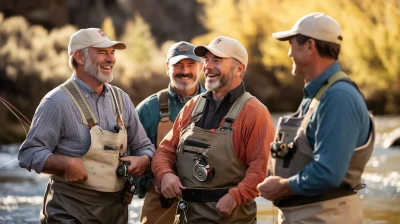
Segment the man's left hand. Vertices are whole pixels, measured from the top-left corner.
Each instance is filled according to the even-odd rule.
[[[129,175],[136,177],[142,176],[145,172],[147,169],[149,165],[150,159],[147,155],[144,155],[140,156],[131,156],[121,157],[120,160],[123,161],[130,162],[130,165],[128,169]]]
[[[280,177],[278,176],[268,176],[262,183],[258,184],[257,189],[259,191],[259,195],[271,201],[274,201],[293,194],[295,193],[291,190],[289,183],[289,179]]]
[[[228,193],[221,198],[219,200],[216,206],[216,209],[218,213],[221,217],[226,217],[230,215],[235,207],[237,206],[237,204],[233,197]]]

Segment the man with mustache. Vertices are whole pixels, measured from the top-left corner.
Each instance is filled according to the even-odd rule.
[[[128,222],[128,208],[129,198],[124,197],[127,192],[125,188],[128,175],[141,176],[147,168],[154,152],[154,147],[146,135],[133,105],[128,95],[120,89],[109,84],[113,78],[113,67],[116,62],[115,49],[126,49],[125,43],[110,40],[103,31],[97,28],[80,29],[72,35],[68,46],[69,64],[73,72],[72,77],[65,82],[48,93],[42,100],[34,116],[32,125],[27,137],[21,147],[18,155],[19,165],[23,168],[41,173],[50,174],[50,178],[44,198],[43,209],[40,214],[41,223],[115,223],[122,224]],[[121,172],[115,172],[124,161]]]
[[[181,41],[171,45],[167,53],[166,66],[166,72],[170,79],[169,87],[158,92],[148,97],[139,104],[137,108],[139,116],[147,135],[155,146],[157,147],[166,134],[172,129],[172,126],[180,110],[182,109],[186,102],[196,95],[205,91],[198,81],[199,79],[201,67],[201,58],[195,55],[193,51],[195,46],[187,42]],[[149,171],[146,175],[135,180],[137,188],[137,193],[139,198],[145,197],[141,213],[141,223],[147,223],[151,224],[160,223],[173,223],[175,216],[176,208],[163,208],[160,203],[159,194],[155,191],[154,180],[154,175]]]
[[[161,187],[161,193],[167,198],[179,197],[178,210],[180,223],[256,223],[256,205],[254,199],[257,195],[256,187],[265,177],[270,143],[273,139],[274,129],[272,119],[267,109],[262,103],[245,91],[244,84],[242,80],[247,67],[248,57],[247,51],[239,41],[225,36],[216,37],[208,46],[198,46],[193,50],[196,55],[204,58],[205,86],[208,91],[190,100],[181,111],[176,120],[172,129],[161,143],[156,152],[152,165],[152,169]]]

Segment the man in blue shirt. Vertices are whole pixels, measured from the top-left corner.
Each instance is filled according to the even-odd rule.
[[[374,143],[374,129],[372,119],[369,114],[364,100],[357,88],[340,69],[337,61],[340,50],[342,39],[341,27],[337,21],[323,13],[311,13],[300,18],[295,24],[291,30],[273,33],[273,37],[282,41],[288,40],[291,46],[288,54],[293,62],[292,75],[303,77],[305,82],[304,96],[298,111],[293,116],[283,117],[279,120],[274,141],[271,145],[271,155],[268,170],[269,176],[258,187],[261,196],[272,201],[279,208],[278,223],[362,223],[363,217],[362,207],[356,191],[363,187],[361,183],[361,175],[367,162],[371,155]]]
[[[80,29],[72,35],[68,47],[69,64],[73,72],[72,77],[45,95],[35,113],[31,128],[26,139],[21,146],[18,156],[19,165],[29,171],[34,170],[38,173],[46,173],[51,174],[44,198],[43,207],[40,216],[41,223],[109,223],[124,224],[128,222],[128,205],[131,199],[125,195],[131,190],[126,187],[126,175],[139,176],[144,174],[154,153],[154,147],[146,135],[133,105],[128,95],[118,88],[109,84],[113,78],[113,67],[116,62],[115,49],[126,49],[125,43],[110,40],[102,30],[97,28]],[[123,160],[125,164],[124,173],[117,173]]]
[[[157,147],[166,134],[172,129],[172,126],[178,114],[188,100],[194,96],[205,91],[198,81],[201,69],[201,58],[195,55],[193,51],[195,46],[187,42],[182,41],[173,44],[169,49],[167,55],[166,66],[167,74],[170,78],[170,83],[168,88],[160,91],[148,97],[139,104],[137,108],[139,116],[147,135],[155,146]],[[137,193],[140,198],[146,195],[144,201],[141,213],[141,223],[174,223],[176,208],[162,208],[159,199],[159,194],[155,191],[155,187],[152,183],[154,178],[153,173],[149,173],[145,176],[136,180],[138,188]]]

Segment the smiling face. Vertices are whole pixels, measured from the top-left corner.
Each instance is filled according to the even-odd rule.
[[[178,92],[183,95],[191,94],[193,95],[197,88],[197,83],[198,83],[201,66],[201,63],[189,58],[181,60],[174,64],[167,63],[167,74],[169,75],[172,88],[173,88]]]
[[[210,52],[207,52],[204,56],[205,60],[204,61],[204,73],[206,78],[205,82],[205,86],[207,90],[215,92],[228,92],[239,85],[241,81],[241,76],[244,69],[244,65],[240,64],[239,62],[232,58],[224,58],[216,56]]]
[[[113,47],[105,48],[93,48],[92,47],[82,50],[85,58],[84,69],[85,72],[96,79],[100,83],[102,84],[111,82],[113,79],[113,67],[116,61],[114,53],[115,53],[115,49]]]

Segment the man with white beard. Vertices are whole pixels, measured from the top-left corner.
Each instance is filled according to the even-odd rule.
[[[258,194],[256,187],[266,175],[266,170],[269,153],[269,145],[273,139],[274,131],[273,121],[266,107],[258,100],[245,91],[244,84],[242,80],[247,67],[248,57],[247,51],[239,41],[225,36],[216,37],[208,46],[197,46],[194,50],[195,55],[204,58],[203,70],[206,78],[205,86],[208,91],[188,101],[178,116],[171,131],[163,140],[156,151],[152,164],[152,170],[161,188],[161,192],[165,198],[179,198],[178,207],[179,223],[256,223],[256,205],[254,199]]]
[[[43,207],[40,216],[41,223],[116,223],[121,224],[128,222],[128,205],[131,199],[127,183],[127,176],[141,176],[148,167],[154,152],[154,147],[147,137],[132,103],[128,95],[118,88],[109,84],[113,78],[113,67],[116,61],[114,53],[116,49],[126,49],[125,43],[110,40],[103,31],[97,28],[80,29],[72,35],[68,46],[69,64],[73,71],[72,77],[65,82],[48,93],[42,100],[35,113],[32,125],[27,137],[21,147],[18,155],[19,165],[23,168],[41,173],[50,174],[50,178],[44,198]]]

